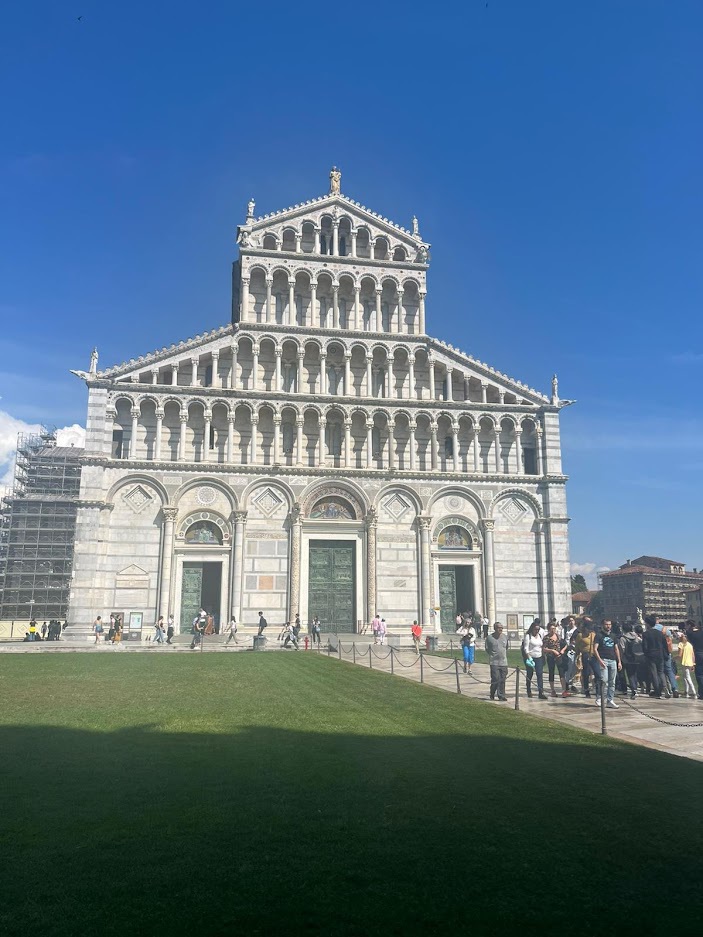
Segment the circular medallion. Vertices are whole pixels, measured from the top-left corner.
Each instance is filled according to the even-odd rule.
[[[461,504],[461,500],[457,497],[451,497],[448,501],[449,506],[454,509],[459,508]]]
[[[199,487],[197,494],[197,502],[203,505],[210,505],[215,501],[216,495],[215,489],[208,486]]]

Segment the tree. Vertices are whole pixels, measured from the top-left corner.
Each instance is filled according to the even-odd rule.
[[[581,573],[576,575],[571,577],[571,593],[574,594],[580,592],[589,591],[584,577]]]

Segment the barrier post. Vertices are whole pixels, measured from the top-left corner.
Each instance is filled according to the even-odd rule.
[[[600,708],[601,710],[601,732],[603,736],[607,735],[606,716],[606,681],[601,678]]]
[[[372,654],[371,647],[370,645],[368,649],[369,657],[369,668],[372,669]]]
[[[455,666],[455,670],[457,689],[457,693],[461,695],[461,690],[459,670],[458,663],[458,658],[454,657]]]
[[[393,676],[394,672],[394,647],[389,650],[391,651],[390,658],[390,667],[391,673]]]
[[[356,661],[356,651],[355,642],[353,642],[353,662],[355,665]]]
[[[424,658],[422,654],[420,654],[420,682],[424,684],[424,668],[423,664]]]
[[[519,666],[516,670],[515,695],[515,700],[514,707],[517,712],[520,709],[519,702],[519,693],[520,671]]]
[[[328,643],[327,647],[328,653],[328,657],[331,656],[331,646],[328,637]]]
[[[341,660],[342,658],[342,654],[341,639],[338,643],[338,659]]]

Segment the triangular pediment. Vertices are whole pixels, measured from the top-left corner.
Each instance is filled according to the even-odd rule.
[[[116,575],[126,577],[145,576],[149,574],[142,568],[134,564],[133,564],[119,571]]]

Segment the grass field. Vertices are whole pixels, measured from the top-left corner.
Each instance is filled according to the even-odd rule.
[[[619,934],[700,934],[703,833],[697,814],[703,776],[701,764],[612,741],[316,655],[244,654],[222,655],[3,655],[0,659],[0,753],[2,772],[0,933],[7,934],[332,934],[499,933]]]
[[[519,647],[516,649],[509,649],[507,654],[509,668],[513,668],[519,666],[524,669],[524,662]],[[440,656],[449,658],[463,660],[463,653],[461,648],[455,648],[431,652],[435,656]],[[483,642],[477,641],[475,649],[475,663],[489,664],[488,654],[483,646]]]

